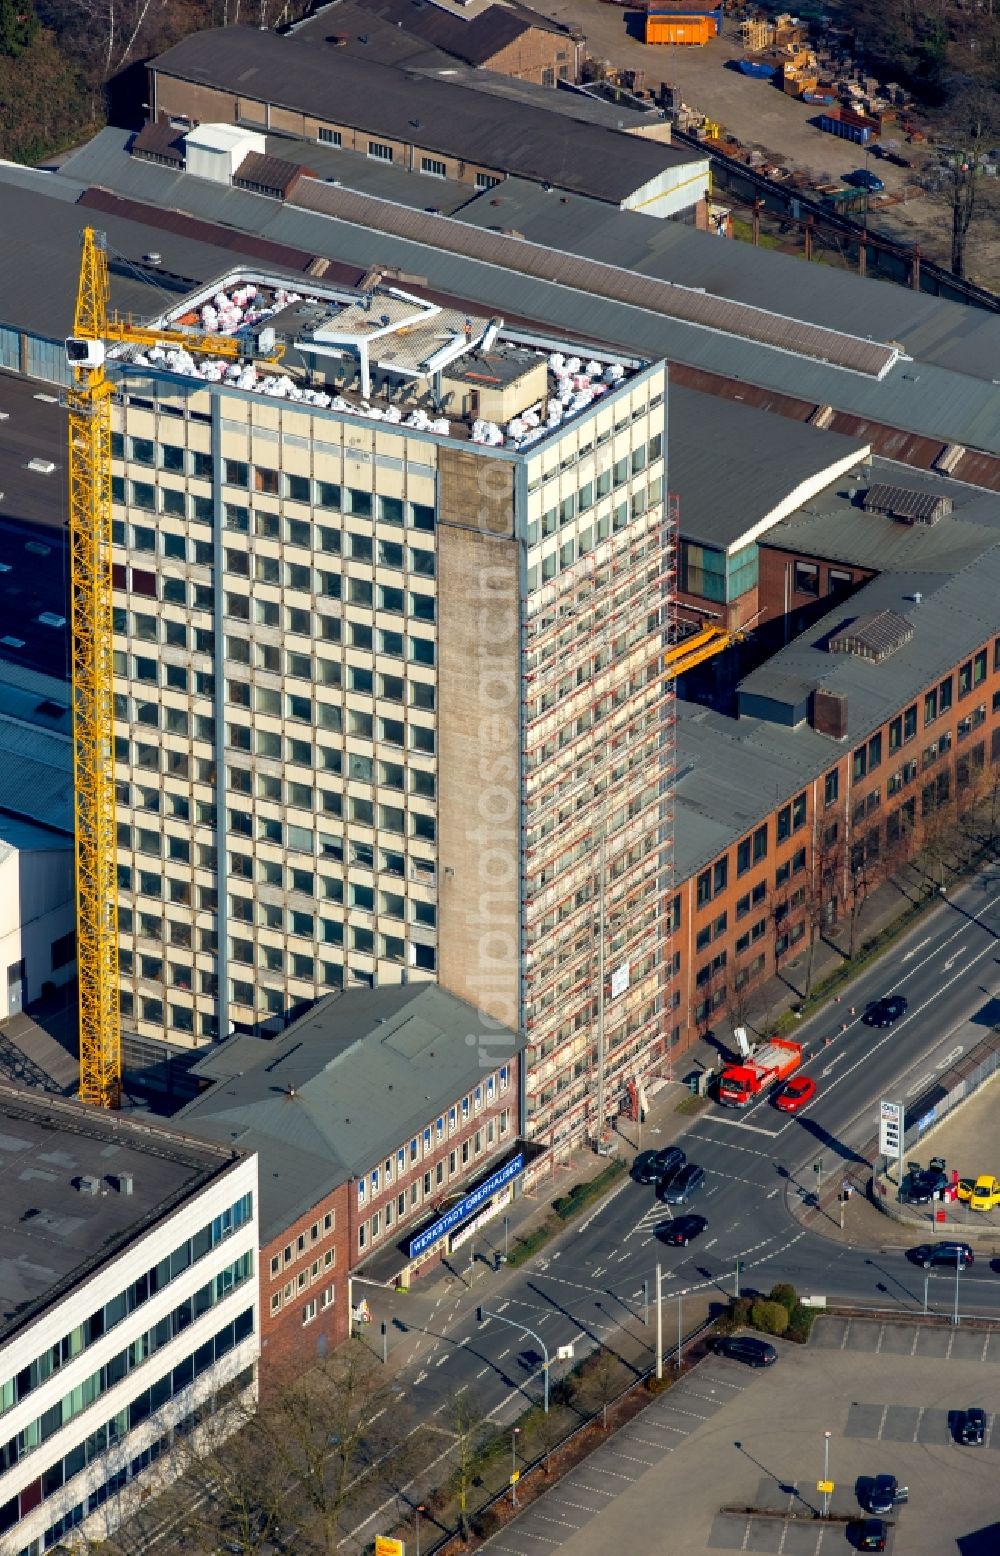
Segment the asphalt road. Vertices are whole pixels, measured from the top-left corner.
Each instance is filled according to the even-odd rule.
[[[783,1116],[765,1099],[738,1113],[715,1104],[694,1118],[679,1143],[706,1171],[706,1185],[686,1207],[708,1216],[708,1231],[687,1249],[667,1247],[655,1237],[655,1226],[670,1214],[649,1187],[626,1181],[601,1208],[524,1266],[482,1276],[468,1289],[457,1284],[402,1298],[365,1288],[375,1322],[388,1321],[392,1346],[407,1355],[399,1380],[423,1422],[446,1424],[454,1399],[468,1391],[480,1411],[503,1425],[541,1398],[541,1340],[557,1378],[600,1342],[614,1349],[623,1330],[652,1339],[655,1267],[662,1265],[665,1345],[670,1346],[686,1295],[733,1292],[738,1258],[742,1288],[767,1289],[778,1280],[790,1280],[800,1291],[910,1313],[923,1307],[925,1275],[905,1259],[906,1230],[888,1221],[882,1249],[847,1248],[804,1228],[794,1214],[794,1198],[816,1190],[815,1162],[821,1159],[824,1173],[840,1173],[877,1131],[877,1106],[882,1096],[913,1101],[996,1021],[1000,1004],[1000,870],[990,869],[940,907],[855,984],[851,993],[796,1033],[809,1047],[806,1070],[820,1082],[816,1098],[800,1115]],[[1000,1279],[985,1257],[961,1275],[960,1310],[1000,1316]],[[860,1019],[867,1001],[889,993],[905,994],[910,1008],[892,1028],[871,1030]],[[955,1276],[944,1272],[929,1276],[930,1305],[951,1311]],[[554,1360],[558,1346],[574,1345],[574,1360]],[[479,1304],[498,1315],[479,1325],[475,1312]],[[355,1532],[362,1538],[379,1526],[375,1519]],[[651,1304],[644,1313],[644,1280]]]

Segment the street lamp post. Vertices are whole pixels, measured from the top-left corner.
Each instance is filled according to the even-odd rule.
[[[830,1440],[832,1433],[828,1429],[824,1434],[824,1470],[823,1475],[824,1487],[829,1485],[829,1450]],[[828,1489],[823,1491],[823,1516],[827,1517],[829,1513],[830,1498]]]
[[[516,1457],[516,1441],[521,1429],[515,1426],[512,1428],[511,1443],[512,1458],[511,1461],[511,1476],[512,1506],[517,1508],[517,1480]]]
[[[740,1259],[737,1255],[735,1262],[734,1287],[734,1297],[738,1300],[740,1296]]]
[[[420,1556],[421,1551],[420,1532],[420,1525],[421,1515],[427,1510],[423,1504],[417,1504],[415,1508],[415,1544],[416,1556]]]
[[[550,1364],[548,1350],[540,1336],[521,1322],[509,1319],[497,1313],[479,1306],[477,1310],[477,1320],[480,1324],[487,1318],[491,1318],[509,1325],[520,1332],[531,1336],[540,1347],[543,1357],[544,1395],[544,1413],[548,1415],[549,1407],[549,1376]]]
[[[924,1278],[924,1290],[923,1311],[926,1316],[928,1312],[929,1280],[931,1275],[926,1271]]]
[[[678,1318],[677,1361],[677,1372],[680,1374],[682,1363],[683,1333],[682,1324],[682,1305],[683,1293],[678,1293]]]
[[[658,1262],[656,1266],[656,1378],[662,1381],[663,1373],[663,1334],[662,1311],[662,1279],[661,1266]]]
[[[954,1300],[953,1322],[956,1327],[960,1324],[959,1308],[959,1280],[960,1274],[964,1266],[964,1260],[961,1254],[956,1255],[955,1281]]]

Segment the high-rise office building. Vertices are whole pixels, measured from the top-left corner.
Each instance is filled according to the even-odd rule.
[[[237,273],[184,302],[180,318],[286,344],[280,367],[250,369],[134,352],[120,383],[114,444],[117,735],[122,1015],[126,1030],[193,1046],[240,1028],[274,1032],[319,995],[350,985],[431,978],[527,1036],[524,1125],[553,1144],[588,1129],[664,1042],[671,707],[661,667],[673,532],[665,513],[665,368],[528,336],[369,276],[357,292],[311,284],[302,296],[275,278]]]

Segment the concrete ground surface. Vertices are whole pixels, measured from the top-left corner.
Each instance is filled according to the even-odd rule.
[[[678,87],[686,105],[718,122],[747,146],[764,148],[781,165],[810,172],[826,182],[864,165],[863,149],[820,130],[811,120],[822,110],[789,97],[766,81],[748,77],[726,66],[743,55],[738,19],[724,17],[723,34],[702,47],[647,45],[641,42],[637,13],[597,0],[532,0],[537,9],[561,22],[578,24],[587,36],[589,55],[620,67],[645,70],[646,86],[655,90],[662,81]],[[873,200],[870,225],[894,239],[918,243],[926,254],[944,264],[950,263],[950,210],[915,189],[921,166],[928,158],[926,147],[908,145],[901,130],[887,133],[883,142],[898,141],[900,153],[913,161],[913,169],[900,169],[882,160],[871,159],[869,166],[900,201],[881,208]],[[1000,242],[995,219],[977,222],[969,236],[967,269],[972,277],[987,287],[1000,285]]]
[[[604,1556],[611,1550],[637,1556],[696,1556],[726,1550],[768,1552],[781,1556],[835,1556],[852,1548],[844,1525],[722,1514],[723,1505],[805,1513],[822,1505],[815,1483],[823,1478],[825,1433],[829,1430],[829,1476],[835,1485],[830,1511],[847,1515],[859,1510],[858,1494],[874,1474],[890,1473],[909,1489],[909,1503],[897,1511],[887,1550],[899,1556],[984,1556],[998,1549],[996,1480],[1000,1465],[1000,1332],[822,1318],[807,1348],[779,1344],[779,1363],[759,1372],[712,1355],[485,1546],[495,1556],[537,1556],[557,1550],[568,1556]],[[985,1447],[959,1447],[953,1439],[960,1413],[972,1403],[986,1409],[989,1425]]]
[[[926,1132],[907,1154],[906,1162],[917,1161],[924,1167],[934,1155],[944,1157],[949,1174],[956,1168],[961,1178],[975,1178],[982,1174],[1000,1175],[1000,1142],[997,1135],[997,1110],[1000,1105],[999,1075],[994,1077],[969,1099],[947,1115],[937,1127]],[[933,1223],[936,1236],[947,1238],[970,1230],[1000,1235],[1000,1208],[987,1212],[971,1210],[968,1205],[957,1200],[952,1203],[907,1207],[908,1218],[924,1225],[929,1232]],[[946,1217],[945,1223],[936,1222],[936,1215],[943,1211]]]

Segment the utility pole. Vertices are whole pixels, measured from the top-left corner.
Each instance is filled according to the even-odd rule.
[[[658,1262],[656,1269],[656,1378],[661,1381],[663,1377],[663,1335],[662,1312],[662,1283],[661,1266]]]
[[[824,1468],[823,1477],[824,1487],[829,1485],[829,1447],[832,1434],[828,1429],[824,1434]],[[823,1491],[823,1518],[829,1517],[830,1495],[828,1490]]]
[[[682,1307],[683,1293],[678,1293],[678,1331],[677,1354],[677,1371],[679,1376],[681,1371],[682,1361],[683,1338],[682,1319]]]

